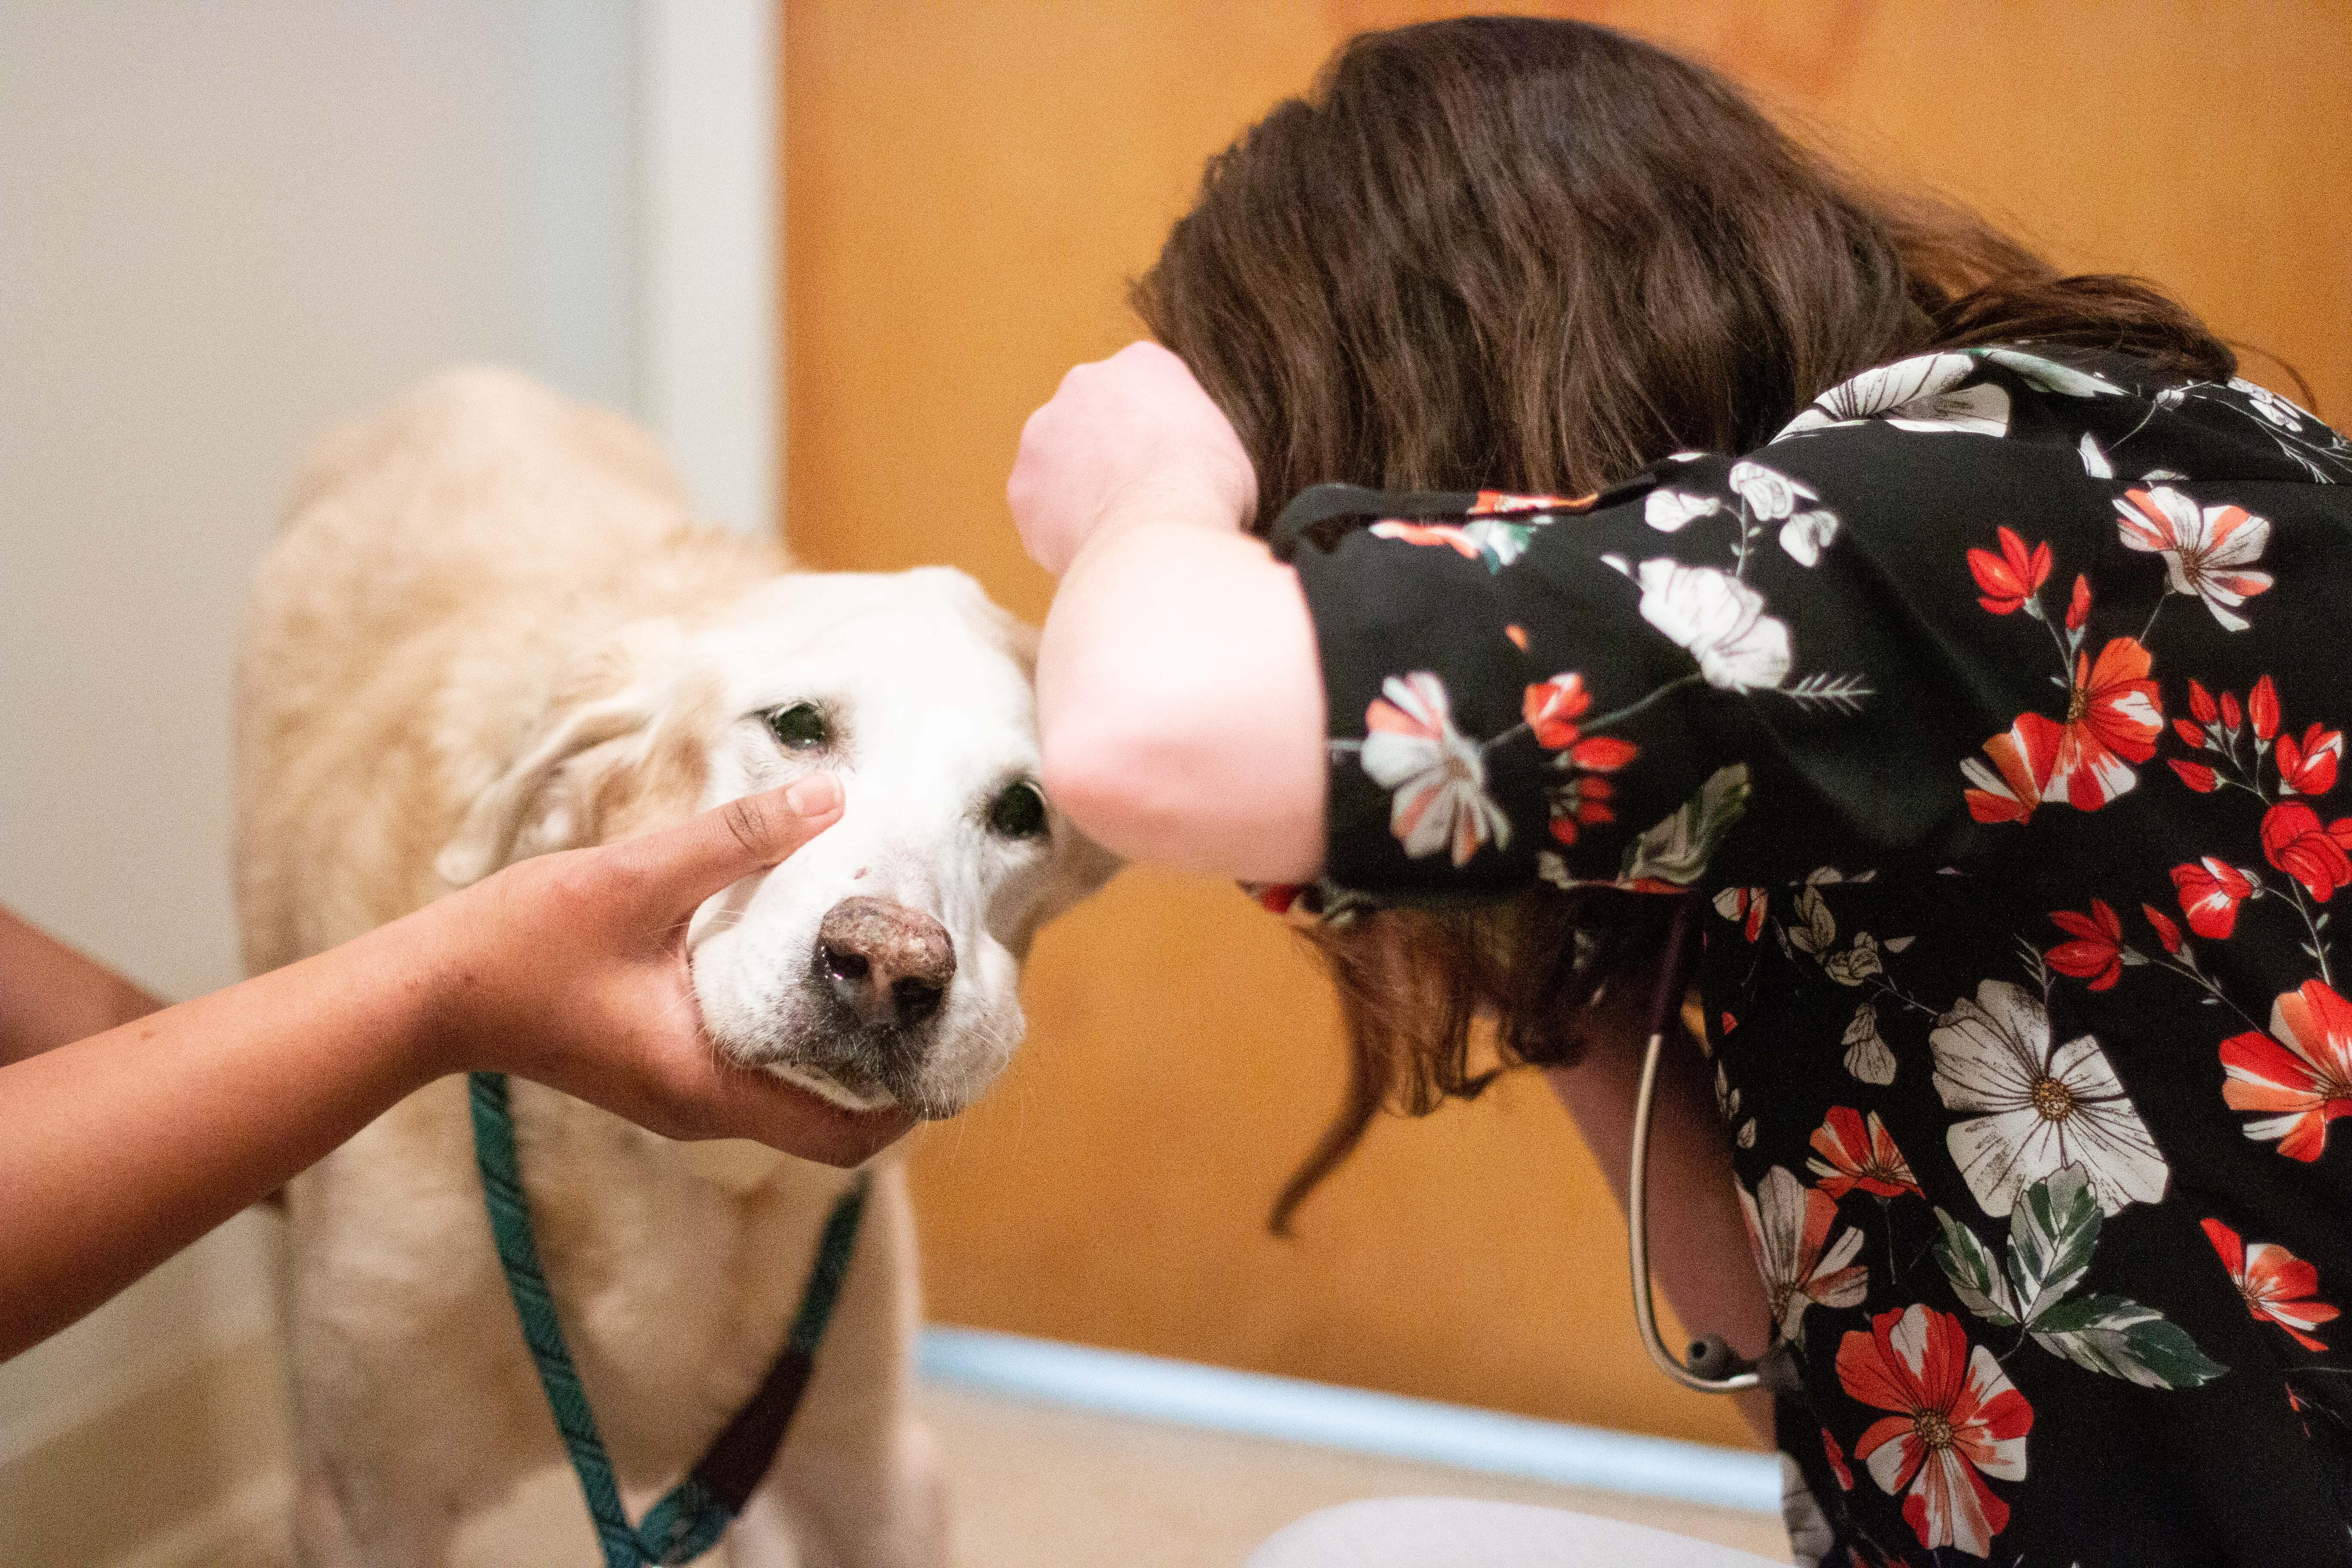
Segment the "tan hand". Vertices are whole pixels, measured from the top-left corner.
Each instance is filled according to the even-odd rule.
[[[828,775],[814,775],[785,789],[735,800],[670,829],[609,845],[525,859],[423,911],[435,926],[436,1036],[450,1067],[505,1070],[546,1083],[673,1138],[748,1137],[802,1157],[845,1167],[862,1162],[904,1133],[913,1119],[899,1110],[854,1112],[767,1075],[725,1061],[703,1029],[684,943],[688,921],[706,898],[781,862],[839,818],[841,786]]]

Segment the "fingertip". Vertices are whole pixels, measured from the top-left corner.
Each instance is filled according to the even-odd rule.
[[[797,816],[804,819],[815,819],[837,814],[845,803],[840,781],[831,773],[816,773],[796,781],[783,791],[783,803]]]

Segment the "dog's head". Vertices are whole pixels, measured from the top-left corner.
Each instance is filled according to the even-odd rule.
[[[1102,884],[1116,862],[1076,833],[1042,794],[1031,673],[1033,638],[957,571],[929,569],[891,575],[798,574],[760,584],[712,624],[635,623],[581,664],[503,774],[481,791],[436,868],[457,886],[525,856],[628,836],[819,769],[836,774],[845,794],[841,820],[773,871],[746,879],[704,903],[688,930],[694,982],[707,1028],[726,1054],[856,1107],[898,1104],[929,1118],[958,1111],[992,1080],[1023,1035],[1017,973],[1037,926]]]

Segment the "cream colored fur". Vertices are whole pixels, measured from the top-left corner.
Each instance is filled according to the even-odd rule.
[[[758,718],[769,705],[815,697],[839,715],[846,739],[823,760],[845,781],[844,820],[783,867],[708,902],[690,934],[698,994],[719,1046],[738,1059],[870,1102],[799,1060],[820,1016],[808,1003],[814,921],[840,897],[880,895],[932,913],[953,936],[961,966],[928,1057],[897,1095],[932,1115],[958,1109],[1000,1068],[1022,1027],[1013,983],[1034,925],[1100,882],[1110,864],[1055,816],[1049,842],[1002,843],[986,830],[989,792],[1036,768],[1025,637],[959,574],[795,575],[768,543],[694,525],[660,454],[635,427],[503,372],[466,370],[438,378],[381,418],[331,437],[315,456],[254,589],[239,676],[237,883],[247,961],[257,973],[338,943],[526,854],[639,832],[799,771]],[[301,1451],[299,1547],[310,1564],[595,1563],[593,1537],[524,1349],[484,1219],[460,1079],[412,1096],[289,1187],[287,1297]],[[756,1384],[782,1339],[825,1211],[849,1177],[743,1143],[676,1144],[537,1084],[514,1084],[515,1118],[538,1237],[562,1321],[635,1519],[672,1483]],[[902,1173],[885,1158],[835,1324],[784,1450],[725,1547],[735,1565],[928,1565],[944,1558],[940,1480],[904,1402],[918,1310],[914,1244]]]

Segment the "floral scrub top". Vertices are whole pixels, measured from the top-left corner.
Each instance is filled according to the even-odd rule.
[[[1327,486],[1301,496],[1275,528],[1316,619],[1332,730],[1328,876],[1299,897],[1328,919],[1361,903],[1504,895],[1538,880],[1705,898],[1697,987],[1755,1256],[1801,1391],[1778,1397],[1791,1533],[1801,1558],[1838,1563],[2268,1564],[2352,1561],[2352,959],[2333,901],[2352,881],[2352,788],[2337,791],[2352,705],[2352,447],[2313,417],[2251,383],[2179,382],[2114,355],[1995,347],[1919,357],[1856,376],[1745,458],[1688,453],[1594,497],[1388,495]]]

